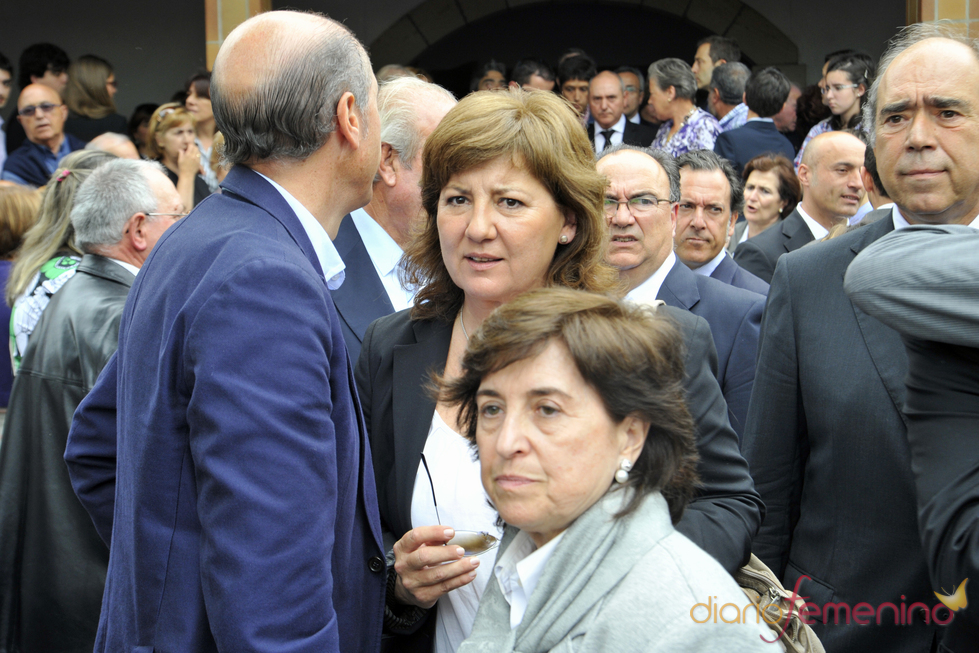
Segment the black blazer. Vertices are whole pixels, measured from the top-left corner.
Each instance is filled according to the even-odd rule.
[[[411,528],[410,513],[414,482],[435,409],[435,402],[426,389],[431,371],[443,373],[451,337],[451,323],[411,320],[409,309],[377,320],[367,329],[356,371],[357,384],[371,444],[385,544],[389,548]],[[715,377],[717,358],[707,322],[685,311],[663,307],[679,324],[687,345],[687,389],[691,414],[696,423],[702,488],[689,506],[677,528],[731,571],[741,566],[749,554],[750,542],[760,523],[763,509],[727,417],[727,407]]]
[[[750,121],[741,127],[722,132],[715,141],[714,150],[717,154],[729,160],[740,175],[749,161],[759,155],[770,152],[783,155],[791,162],[795,156],[795,151],[791,143],[785,136],[781,134],[772,122],[762,121]]]
[[[632,123],[626,119],[625,127],[623,133],[623,144],[647,147],[651,145],[656,135],[656,131],[645,125]],[[595,150],[595,138],[596,128],[600,133],[601,129],[593,121],[588,127],[588,138],[592,145]]]
[[[788,252],[794,251],[813,241],[814,237],[797,209],[785,219],[770,227],[760,234],[741,243],[737,248],[734,255],[734,261],[743,268],[770,284],[779,257]]]
[[[730,255],[727,255],[711,274],[710,277],[736,287],[767,296],[769,289],[769,284],[759,278],[741,267],[736,263]]]
[[[804,574],[813,579],[801,583],[799,592],[821,607],[827,602],[868,603],[876,607],[885,602],[935,605],[918,530],[914,480],[902,409],[905,399],[906,352],[899,334],[852,305],[842,289],[844,271],[861,250],[894,228],[889,218],[781,258],[775,271],[762,327],[757,369],[743,449],[768,512],[752,549],[791,589]],[[929,650],[935,628],[923,624],[917,614],[912,626],[894,626],[890,610],[886,609],[880,627],[818,621],[812,626],[828,651],[879,651],[921,653]]]
[[[341,320],[341,328],[349,355],[349,359],[355,363],[359,356],[361,345],[366,329],[374,320],[394,312],[394,308],[350,214],[343,218],[333,243],[345,265],[345,280],[338,289],[330,292]]]
[[[717,378],[727,404],[731,424],[740,439],[743,434],[755,373],[755,362],[761,321],[765,303],[765,296],[734,287],[706,276],[696,274],[677,258],[673,267],[667,275],[656,297],[668,305],[683,309],[704,318],[708,322],[718,357]]]

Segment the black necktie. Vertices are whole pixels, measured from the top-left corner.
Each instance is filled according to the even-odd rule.
[[[611,129],[600,132],[605,139],[605,143],[603,149],[603,151],[608,148],[612,145],[611,138],[615,131]]]

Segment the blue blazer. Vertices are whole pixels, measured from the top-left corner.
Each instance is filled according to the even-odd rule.
[[[320,265],[301,223],[279,193],[251,169],[235,167],[224,181],[225,194],[211,196],[161,238],[134,284],[121,321],[118,353],[81,407],[65,453],[74,487],[104,536],[111,533],[111,552],[95,651],[379,651],[385,587],[385,569],[370,452],[352,372],[339,323]],[[105,523],[108,486],[115,482],[112,523]]]
[[[349,214],[343,218],[336,237],[333,242],[345,265],[345,280],[339,289],[330,292],[341,320],[340,324],[351,362],[355,365],[359,357],[362,342],[368,326],[375,320],[394,312],[394,308],[353,220]]]
[[[710,275],[710,277],[727,284],[753,292],[767,296],[770,285],[755,275],[740,267],[733,259],[730,255],[726,255],[721,262]]]
[[[790,141],[782,134],[778,130],[772,122],[764,121],[751,121],[740,127],[721,133],[715,142],[714,149],[715,153],[729,160],[740,176],[749,160],[757,156],[769,152],[782,155],[791,161],[795,158],[795,151]]]
[[[755,364],[761,320],[765,304],[765,296],[734,287],[693,272],[678,259],[664,280],[657,297],[668,305],[688,310],[706,320],[710,327],[718,357],[717,378],[728,406],[730,421],[740,440],[743,436],[749,402],[755,375]]]

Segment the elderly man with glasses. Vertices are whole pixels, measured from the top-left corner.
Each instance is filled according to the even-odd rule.
[[[4,164],[0,179],[27,186],[44,186],[62,158],[73,151],[84,148],[84,142],[65,132],[63,128],[68,111],[57,91],[46,85],[35,83],[25,87],[19,96],[17,115],[28,139],[9,155]]]

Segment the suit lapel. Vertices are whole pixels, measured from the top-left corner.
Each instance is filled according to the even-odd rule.
[[[443,373],[451,339],[451,323],[426,321],[412,323],[417,343],[395,346],[393,356],[393,371],[392,406],[395,419],[393,426],[395,434],[395,458],[397,462],[395,483],[399,493],[398,504],[399,515],[406,532],[411,526],[411,496],[420,459],[431,425],[435,409],[435,400],[427,393],[431,372]]]
[[[264,177],[244,166],[235,166],[227,175],[221,186],[235,195],[265,210],[272,217],[282,224],[325,283],[325,277],[317,256],[302,224],[292,209],[283,197]]]
[[[786,252],[791,252],[814,240],[814,237],[800,214],[796,210],[787,218],[783,222],[781,226],[782,232],[786,239],[784,246]]]
[[[737,264],[729,256],[725,256],[710,276],[715,279],[728,284],[732,284],[737,270]]]
[[[345,265],[345,281],[337,290],[331,291],[336,308],[340,316],[361,342],[368,326],[376,319],[394,312],[394,308],[378,276],[372,260],[349,213],[342,221],[334,244]]]
[[[907,420],[902,410],[906,394],[904,379],[907,369],[907,359],[905,347],[899,334],[850,303],[870,355],[878,373],[902,420],[907,427]],[[893,230],[893,221],[889,219],[880,219],[863,229],[863,238],[853,244],[850,249],[850,257],[842,271],[844,275],[850,262],[865,248],[881,237]]]
[[[678,258],[673,267],[667,275],[657,295],[657,299],[664,301],[667,305],[689,310],[699,302],[700,297],[694,273],[688,269]]]

